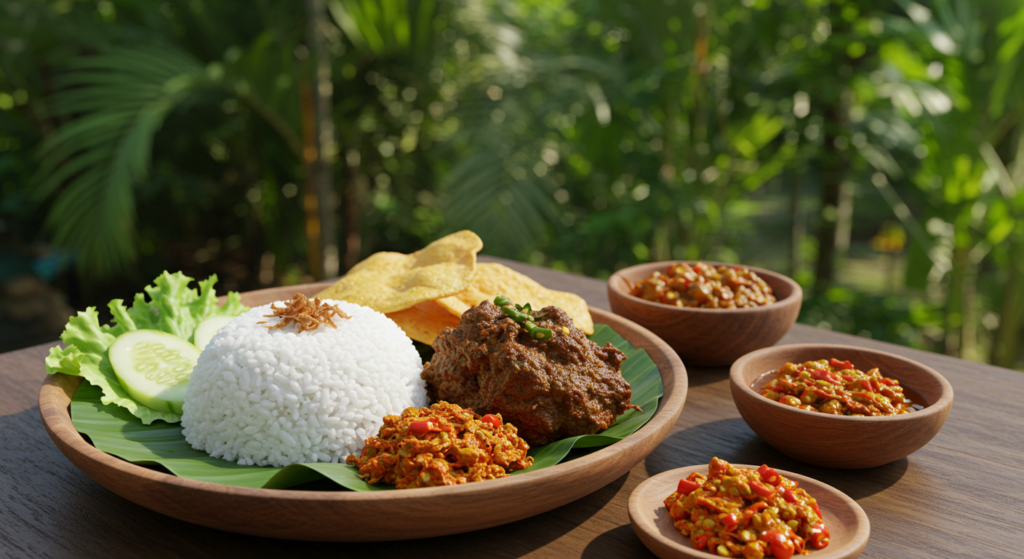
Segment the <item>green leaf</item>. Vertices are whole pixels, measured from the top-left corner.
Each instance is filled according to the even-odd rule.
[[[158,419],[166,421],[180,421],[179,415],[154,410],[138,403],[131,398],[119,382],[107,356],[107,350],[116,338],[99,325],[97,312],[94,307],[90,307],[71,319],[60,339],[68,346],[64,349],[53,347],[45,361],[46,371],[51,374],[58,372],[82,377],[89,383],[82,386],[95,387],[98,392],[97,401],[103,404],[112,404],[119,409],[123,408],[145,423],[152,423]]]
[[[162,466],[179,477],[243,487],[286,488],[325,478],[345,488],[358,491],[394,490],[391,486],[368,484],[359,477],[356,467],[338,463],[294,464],[284,468],[246,466],[216,458],[194,449],[185,441],[180,425],[161,422],[145,424],[123,408],[105,404],[102,390],[84,382],[76,393],[71,405],[72,420],[77,430],[90,438],[97,449],[137,464]],[[600,434],[572,437],[531,449],[530,454],[535,460],[532,466],[513,475],[550,467],[562,461],[571,450],[597,447],[615,443],[632,434],[652,417],[664,392],[659,370],[644,350],[635,348],[608,326],[597,324],[591,339],[600,346],[610,342],[628,356],[622,367],[622,373],[633,389],[631,402],[642,408],[643,412],[629,410],[620,416],[614,425]],[[155,288],[146,289],[162,298],[164,289],[173,294],[182,293],[180,282],[171,276]],[[78,355],[72,354],[63,358],[72,363]],[[52,361],[47,358],[48,371]],[[118,312],[125,313],[122,305]]]
[[[548,224],[559,221],[560,217],[554,207],[554,203],[543,182],[532,178],[532,171],[523,179],[516,179],[509,172],[498,149],[491,149],[482,144],[474,153],[467,156],[451,170],[446,180],[444,210],[453,230],[465,228],[476,232],[496,254],[518,254],[528,246],[535,246]],[[484,134],[490,129],[482,128],[478,133]],[[523,146],[522,151],[527,151],[529,147]]]
[[[190,341],[198,322],[213,316],[236,316],[248,309],[240,303],[239,293],[229,293],[226,304],[218,308],[213,287],[217,280],[216,274],[199,283],[200,293],[186,287],[193,280],[179,272],[171,275],[166,271],[144,290],[150,297],[148,301],[143,293],[137,294],[131,308],[125,308],[121,299],[115,299],[108,304],[116,325],[100,325],[95,307],[90,307],[70,319],[61,337],[66,348],[53,347],[45,361],[46,371],[51,374],[58,372],[83,377],[97,390],[97,405],[113,404],[112,409],[122,408],[148,426],[158,419],[170,423],[180,422],[180,415],[154,410],[136,402],[120,384],[107,356],[107,351],[118,335],[131,330],[150,329],[167,332]]]
[[[986,234],[986,240],[993,245],[996,245],[1003,241],[1014,230],[1016,223],[1015,219],[1011,216],[1005,216],[994,224]]]
[[[51,103],[52,115],[70,117],[42,142],[39,149],[40,166],[34,180],[34,198],[40,202],[63,186],[51,206],[44,226],[52,233],[54,243],[77,254],[78,268],[88,276],[99,278],[124,270],[137,256],[135,241],[135,188],[148,174],[153,140],[168,113],[195,91],[207,86],[201,64],[189,55],[171,47],[147,47],[143,48],[121,48],[94,55],[73,57],[66,62],[55,80],[57,88]]]

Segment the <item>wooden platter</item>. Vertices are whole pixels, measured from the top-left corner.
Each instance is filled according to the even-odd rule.
[[[675,528],[663,501],[675,491],[679,481],[695,471],[707,473],[708,464],[701,464],[667,471],[647,479],[633,490],[628,503],[628,512],[633,529],[641,540],[654,554],[663,559],[704,559],[718,556],[705,550],[698,550]],[[799,482],[800,486],[816,499],[831,537],[830,545],[820,550],[811,550],[810,554],[798,557],[810,559],[850,559],[858,556],[866,546],[870,532],[870,525],[866,513],[854,500],[831,486],[799,474],[777,469],[780,474]],[[733,464],[738,467],[757,469],[758,465]]]
[[[683,408],[687,392],[687,373],[678,356],[666,343],[646,329],[626,319],[598,309],[589,308],[595,322],[608,325],[636,347],[646,350],[661,372],[665,392],[657,411],[648,423],[627,439],[557,466],[505,478],[459,486],[376,492],[276,490],[243,488],[185,479],[127,462],[94,448],[73,428],[68,407],[81,379],[61,374],[49,376],[40,390],[39,405],[43,423],[52,440],[73,464],[103,486],[136,504],[184,521],[237,533],[288,539],[326,541],[376,541],[421,538],[466,532],[504,524],[551,510],[585,496],[620,477],[642,460],[667,436]],[[242,302],[252,307],[288,298],[298,292],[311,296],[330,284],[324,283],[261,290],[242,294]]]

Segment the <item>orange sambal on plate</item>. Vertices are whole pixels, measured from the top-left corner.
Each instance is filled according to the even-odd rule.
[[[858,416],[884,416],[904,414],[916,409],[913,402],[905,396],[903,389],[898,380],[884,377],[877,367],[864,372],[858,369],[849,361],[840,361],[833,358],[828,360],[810,361],[801,364],[787,363],[780,369],[768,374],[774,374],[774,378],[761,388],[761,394],[774,401],[801,409],[835,415]]]
[[[500,415],[487,414],[482,417],[468,409],[445,402],[438,402],[427,408],[408,407],[400,416],[387,415],[377,436],[368,438],[360,456],[349,455],[346,462],[357,467],[361,478],[373,485],[379,482],[394,485],[396,489],[453,485],[508,476],[507,472],[525,469],[532,464],[534,458],[527,456],[529,445],[517,435],[517,427],[503,422]]]
[[[649,277],[629,287],[631,294],[650,301],[681,307],[722,308],[746,308],[762,306],[776,302],[772,289],[761,277],[749,269],[737,266],[714,266],[701,262],[692,264],[684,263],[670,264],[664,272],[656,271]]]
[[[676,528],[698,549],[703,549],[722,557],[742,557],[746,559],[760,559],[766,557],[788,559],[795,554],[806,554],[810,548],[821,549],[829,545],[830,536],[816,500],[799,487],[797,481],[788,479],[766,464],[755,470],[736,467],[716,457],[710,461],[707,476],[696,471],[680,481],[676,491],[664,501]]]

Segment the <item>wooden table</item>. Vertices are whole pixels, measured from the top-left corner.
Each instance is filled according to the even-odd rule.
[[[237,535],[196,526],[151,512],[111,493],[77,470],[56,448],[42,427],[37,404],[38,390],[45,376],[43,361],[50,343],[0,355],[0,557],[183,557],[332,557],[347,555],[438,557],[652,557],[630,528],[625,505],[632,490],[647,477],[673,468],[708,462],[713,455],[736,463],[768,464],[816,478],[845,492],[863,507],[871,521],[871,538],[862,557],[1022,557],[1024,548],[1024,374],[797,324],[780,343],[830,342],[882,349],[921,361],[943,374],[955,388],[955,401],[945,427],[927,446],[905,459],[872,470],[844,471],[809,466],[785,457],[759,439],[744,423],[732,402],[725,369],[689,369],[689,398],[674,431],[651,455],[628,474],[587,497],[547,513],[507,525],[461,535],[414,541],[364,544],[338,544],[285,541]],[[609,309],[604,281],[503,261],[552,288],[580,293],[594,307]]]

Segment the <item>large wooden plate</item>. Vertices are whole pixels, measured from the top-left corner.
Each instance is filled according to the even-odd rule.
[[[707,474],[708,464],[701,464],[667,471],[647,479],[633,490],[628,503],[628,511],[631,523],[637,535],[651,551],[661,559],[704,559],[718,556],[706,550],[698,550],[676,529],[663,501],[676,490],[679,480],[696,471]],[[808,477],[783,470],[776,470],[782,475],[799,483],[817,501],[824,521],[830,532],[831,541],[826,548],[819,550],[812,549],[809,555],[795,557],[810,559],[851,559],[857,557],[866,546],[870,532],[870,524],[865,512],[854,500],[833,487]],[[733,464],[738,467],[755,469],[760,466]]]
[[[656,413],[647,424],[624,440],[568,462],[534,472],[489,481],[458,486],[379,492],[277,490],[243,488],[185,479],[127,462],[94,448],[74,429],[68,406],[82,379],[61,374],[50,375],[40,390],[39,405],[43,423],[53,441],[71,462],[94,480],[124,498],[162,514],[196,524],[239,533],[289,539],[329,541],[375,541],[420,538],[466,532],[504,524],[551,510],[587,495],[618,478],[643,459],[668,435],[683,408],[687,392],[687,375],[681,360],[665,342],[641,326],[610,313],[590,308],[596,323],[607,324],[637,348],[645,349],[660,370],[665,390]],[[243,304],[256,306],[291,297],[296,292],[311,296],[330,284],[324,283],[253,291],[242,295]]]

